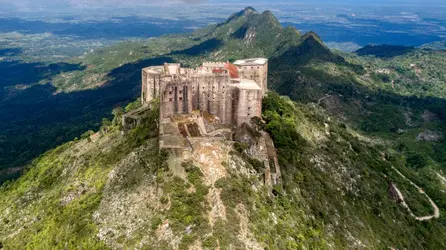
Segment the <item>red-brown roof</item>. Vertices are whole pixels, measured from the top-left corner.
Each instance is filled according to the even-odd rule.
[[[235,65],[228,62],[225,64],[225,68],[229,70],[229,75],[230,73],[231,78],[239,78],[239,74],[237,66],[235,66]]]
[[[213,68],[212,73],[223,73],[225,70],[221,68]]]

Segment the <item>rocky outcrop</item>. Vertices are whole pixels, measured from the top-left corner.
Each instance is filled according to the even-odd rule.
[[[267,132],[263,131],[259,131],[255,129],[250,125],[244,123],[242,126],[236,129],[233,136],[234,140],[235,141],[249,145],[245,152],[248,156],[253,158],[263,163],[264,171],[265,184],[269,186],[279,184],[281,177],[281,173],[276,152],[273,141],[271,137]]]
[[[399,194],[399,191],[394,183],[389,183],[389,187],[388,192],[389,196],[394,202],[399,203],[403,202],[403,200]]]
[[[440,133],[442,132],[434,131],[428,129],[424,131],[418,134],[418,135],[416,138],[417,141],[424,141],[435,142],[440,141],[443,139],[443,135]]]

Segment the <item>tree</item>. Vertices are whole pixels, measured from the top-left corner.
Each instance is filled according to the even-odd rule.
[[[431,161],[429,157],[426,155],[422,153],[414,152],[410,152],[407,157],[406,161],[408,166],[417,169],[423,168],[429,165]]]
[[[111,122],[106,118],[103,118],[101,122],[102,126],[101,124],[100,132],[101,130],[105,135],[108,131],[108,127],[113,123]]]
[[[112,112],[112,113],[114,116],[114,118],[112,124],[115,126],[121,124],[122,115],[124,114],[124,110],[123,108],[119,106],[119,107],[114,108]]]

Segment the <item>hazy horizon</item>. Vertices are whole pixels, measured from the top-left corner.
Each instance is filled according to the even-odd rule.
[[[302,32],[315,31],[327,42],[343,43],[354,42],[354,48],[368,44],[392,44],[412,46],[420,46],[427,43],[446,39],[446,7],[442,1],[434,0],[421,1],[417,0],[367,1],[363,0],[357,1],[350,0],[334,1],[328,0],[304,1],[282,0],[278,2],[248,0],[241,2],[233,0],[222,1],[210,0],[127,0],[45,0],[36,2],[29,0],[0,0],[0,18],[4,20],[0,25],[0,32],[18,31],[24,33],[41,33],[79,35],[86,37],[103,38],[122,39],[126,37],[147,37],[170,33],[187,32],[211,24],[222,22],[232,14],[248,6],[255,8],[259,12],[270,9],[284,26],[293,26]],[[103,25],[120,32],[101,32],[97,27],[104,29]],[[64,28],[57,25],[68,24]],[[24,19],[30,23],[23,23]]]
[[[425,1],[417,0],[393,0],[389,1],[379,0],[375,1],[359,0],[344,0],[340,1],[328,0],[303,1],[289,0],[282,0],[273,2],[262,0],[260,1],[246,0],[242,2],[234,0],[228,0],[222,3],[221,1],[213,0],[129,0],[125,1],[117,0],[45,0],[36,2],[32,0],[0,0],[0,12],[2,8],[14,8],[18,10],[29,8],[39,8],[38,10],[46,9],[48,10],[52,9],[77,8],[102,7],[103,8],[115,8],[150,5],[191,5],[218,5],[233,4],[251,6],[255,8],[256,4],[261,5],[269,5],[273,6],[279,4],[311,4],[316,3],[332,5],[380,5],[385,6],[392,5],[405,6],[416,5],[429,7],[436,6],[446,6],[445,2],[441,0],[429,0]]]

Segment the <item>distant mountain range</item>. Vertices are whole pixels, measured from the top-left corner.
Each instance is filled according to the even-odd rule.
[[[426,44],[421,46],[421,48],[425,49],[440,50],[446,50],[446,40],[444,40],[442,41],[434,42]]]

